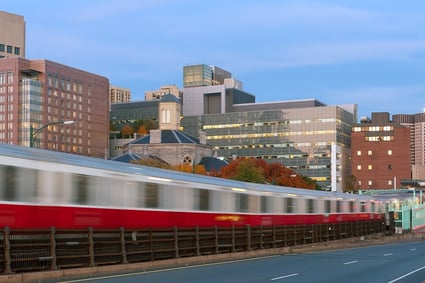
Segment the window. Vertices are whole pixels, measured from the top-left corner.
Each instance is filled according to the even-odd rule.
[[[361,151],[359,149],[357,152],[357,156],[361,156]]]
[[[359,172],[362,168],[362,165],[357,165],[357,169]]]
[[[18,47],[14,47],[14,54],[16,55],[20,55],[20,48]]]
[[[286,199],[286,212],[289,213],[294,213],[295,211],[295,204],[294,199],[290,198],[286,198],[285,201]]]
[[[337,213],[343,212],[342,211],[342,201],[338,200],[336,203],[336,209]]]
[[[331,201],[329,200],[325,200],[325,213],[331,213]]]
[[[368,155],[371,156],[372,154],[372,150],[368,150]]]
[[[13,46],[7,45],[7,53],[10,53],[11,54],[13,50]]]
[[[197,191],[196,189],[198,200],[198,205],[197,209],[203,211],[208,211],[209,209],[209,191],[204,189],[198,189]]]
[[[314,213],[314,200],[312,199],[307,199],[307,213]]]
[[[392,164],[389,164],[388,166],[388,170],[392,170]]]
[[[393,184],[392,180],[388,180],[388,185],[392,186],[391,185]]]
[[[89,176],[85,175],[76,175],[74,181],[75,186],[76,188],[75,192],[76,194],[74,197],[74,202],[78,204],[87,204],[88,202]]]
[[[392,155],[392,150],[388,150],[388,155]]]
[[[372,180],[369,180],[368,183],[369,186],[372,186],[373,183]]]
[[[368,164],[370,165],[368,165],[368,170],[372,170],[373,169],[373,165]]]
[[[158,208],[159,200],[158,188],[158,184],[152,183],[146,183],[145,188],[145,207],[148,208]]]
[[[236,194],[236,212],[248,212],[248,195],[244,194]]]
[[[164,107],[161,111],[161,123],[171,123],[171,111],[168,109],[164,109]]]
[[[0,44],[0,52],[5,52],[5,44]]]

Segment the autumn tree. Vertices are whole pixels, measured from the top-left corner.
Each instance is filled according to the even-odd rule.
[[[131,137],[131,136],[134,132],[134,131],[133,127],[127,124],[125,125],[121,128],[121,134],[123,138],[127,137]]]
[[[172,166],[165,162],[152,158],[141,158],[143,159],[135,160],[131,161],[132,164],[136,164],[153,167],[165,169],[171,169],[172,167]]]
[[[137,133],[141,135],[146,135],[148,132],[145,125],[140,125],[138,128]]]
[[[197,174],[206,175],[206,170],[205,166],[201,165],[195,165],[195,166],[188,164],[179,164],[171,167],[172,170],[184,172]]]
[[[268,183],[276,185],[310,189],[316,189],[316,185],[315,181],[305,176],[300,175],[291,169],[279,163],[268,163],[262,159],[244,158],[240,158],[230,162],[226,167],[222,167],[218,175],[223,178],[233,179],[243,181],[262,183]],[[257,177],[259,173],[262,177]]]
[[[263,168],[256,166],[255,159],[247,159],[241,158],[235,160],[231,162],[227,165],[221,168],[220,173],[220,177],[241,181],[257,183],[265,183],[266,181],[263,175]]]

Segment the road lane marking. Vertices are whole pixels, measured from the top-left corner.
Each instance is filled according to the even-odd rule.
[[[416,251],[416,248],[412,248],[412,249],[409,250],[411,251]]]
[[[425,266],[423,266],[419,268],[410,272],[395,279],[390,281],[387,282],[389,283],[393,283],[398,281],[415,273],[423,269],[425,269]]]
[[[353,263],[358,263],[358,260],[353,260],[355,261],[345,262],[344,265],[355,264]]]
[[[287,275],[274,278],[270,279],[272,281],[286,278],[295,276],[299,275],[298,273],[295,273]]]
[[[388,254],[384,254],[384,257],[388,256],[392,256],[394,254],[390,253],[386,253]]]

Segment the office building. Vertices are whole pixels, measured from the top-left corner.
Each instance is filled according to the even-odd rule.
[[[410,129],[411,137],[410,145],[412,172],[412,179],[421,180],[425,180],[425,113],[421,113],[411,114],[399,114],[393,115],[393,121],[398,123],[409,128]]]
[[[262,158],[269,162],[278,162],[294,170],[300,174],[314,179],[323,190],[343,191],[350,174],[350,140],[351,126],[357,119],[357,105],[328,106],[314,99],[264,103],[250,103],[229,105],[229,112],[197,115],[185,115],[181,123],[185,132],[194,135],[200,131],[205,131],[207,143],[213,145],[217,155],[228,158],[245,157]]]
[[[411,179],[411,153],[410,149],[411,141],[411,131],[409,127],[403,126],[389,119],[389,113],[385,112],[376,112],[372,114],[372,118],[363,118],[359,124],[353,125],[351,137],[352,155],[352,173],[356,180],[360,190],[396,189],[401,187],[401,180],[406,179]]]
[[[25,24],[24,17],[2,11],[0,11],[0,58],[25,57]]]
[[[111,104],[116,103],[123,103],[130,102],[131,100],[131,93],[130,89],[118,87],[116,86],[110,86],[110,102]]]
[[[0,59],[0,142],[41,148],[103,158],[107,157],[109,126],[109,83],[108,79],[98,75],[46,60],[29,60],[23,58],[15,57]],[[73,124],[60,124],[64,121],[73,121]],[[34,130],[31,136],[31,126]]]
[[[161,86],[159,90],[149,91],[145,92],[145,101],[158,100],[160,100],[164,95],[171,94],[175,96],[176,98],[181,99],[182,99],[182,91],[175,85],[164,85],[166,86]]]

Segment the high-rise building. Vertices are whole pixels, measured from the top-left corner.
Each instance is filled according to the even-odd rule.
[[[2,11],[0,11],[0,58],[25,57],[25,24],[24,17]]]
[[[182,91],[175,85],[164,85],[166,86],[161,86],[159,90],[149,91],[145,92],[145,101],[158,100],[159,100],[164,96],[168,94],[171,94],[175,96],[176,98],[181,99],[182,97]]]
[[[411,142],[410,147],[411,153],[412,179],[421,180],[425,180],[425,113],[421,113],[411,114],[397,114],[392,116],[394,121],[406,127],[410,128],[411,136]]]
[[[0,142],[35,147],[103,158],[107,156],[109,123],[109,83],[108,78],[46,60],[31,60],[16,57],[0,59]],[[63,124],[64,121],[73,121],[73,124]]]
[[[224,80],[232,77],[231,73],[225,70],[215,66],[210,66],[203,64],[198,65],[184,66],[183,71],[183,84],[184,88],[205,86],[220,85],[224,84]]]
[[[123,103],[130,102],[131,98],[131,93],[130,89],[118,87],[116,86],[110,86],[110,102],[111,104],[116,103]]]
[[[353,126],[351,135],[352,157],[352,173],[356,180],[360,190],[392,189],[401,188],[401,180],[411,178],[411,158],[410,147],[411,143],[410,132],[410,128],[401,125],[390,120],[388,112],[377,112],[372,114],[372,119],[362,119],[360,123]]]

